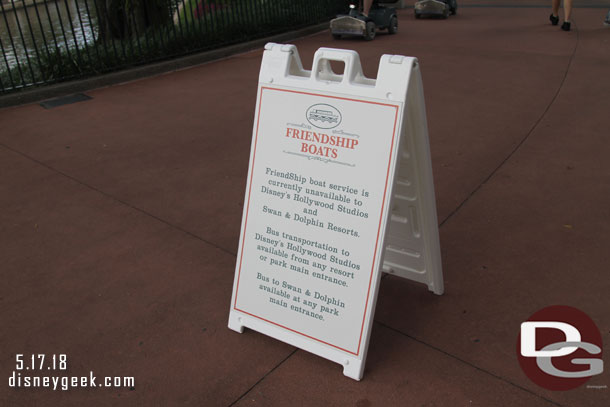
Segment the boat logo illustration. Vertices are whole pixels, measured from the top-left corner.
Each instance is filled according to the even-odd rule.
[[[306,112],[306,117],[309,123],[318,128],[325,129],[331,129],[337,127],[341,122],[342,116],[338,109],[328,104],[315,104],[308,108]]]

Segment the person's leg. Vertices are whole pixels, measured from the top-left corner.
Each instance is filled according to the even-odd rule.
[[[570,21],[572,9],[572,0],[564,0],[564,22],[561,27],[562,30],[566,31],[570,31],[571,29],[571,23]]]
[[[363,0],[363,14],[366,16],[368,16],[373,0]]]
[[[549,17],[549,21],[550,19],[552,25],[557,25],[559,21],[558,13],[561,0],[552,0],[552,12],[550,16]]]
[[[572,0],[564,0],[564,21],[569,22],[570,22],[570,20],[572,9]]]
[[[552,0],[552,15],[556,17],[558,17],[558,14],[561,0]]]

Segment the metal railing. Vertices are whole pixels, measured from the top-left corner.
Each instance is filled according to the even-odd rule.
[[[325,21],[347,6],[345,0],[21,0],[0,0],[0,94],[37,85],[49,84],[81,77],[90,76],[124,68],[233,44],[303,27]]]

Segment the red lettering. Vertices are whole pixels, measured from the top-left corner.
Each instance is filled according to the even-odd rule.
[[[318,146],[315,144],[302,143],[301,148],[301,152],[308,153],[314,155],[325,157],[336,158],[338,157],[337,150],[329,147]]]

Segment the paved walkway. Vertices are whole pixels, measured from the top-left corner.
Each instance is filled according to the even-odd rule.
[[[601,330],[606,355],[610,349],[610,141],[610,28],[602,27],[604,8],[577,8],[571,33],[548,25],[548,8],[464,7],[450,20],[414,20],[411,9],[399,12],[400,32],[395,36],[380,35],[374,42],[351,40],[333,41],[327,32],[294,41],[307,68],[320,46],[351,48],[360,52],[365,74],[374,78],[382,53],[414,55],[421,61],[428,114],[446,290],[445,296],[434,296],[423,286],[387,276],[382,282],[364,380],[359,383],[344,377],[340,366],[252,331],[240,335],[226,328],[243,203],[261,50],[181,71],[88,92],[91,100],[47,110],[36,104],[0,110],[0,257],[1,261],[0,330],[0,406],[289,406],[610,406],[610,368],[585,386],[566,392],[550,392],[535,385],[522,373],[515,357],[519,324],[540,308],[554,304],[572,305],[588,313]],[[6,380],[13,372],[17,353],[67,354],[70,375],[136,376],[136,389],[56,391],[8,388]]]

